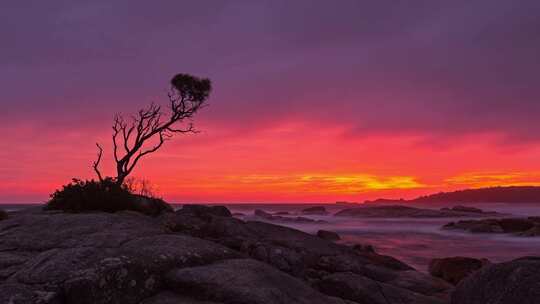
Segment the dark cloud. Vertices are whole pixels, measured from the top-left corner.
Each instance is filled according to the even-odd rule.
[[[539,55],[540,2],[495,0],[469,1],[384,1],[90,1],[3,1],[0,5],[0,81],[2,85],[0,100],[7,120],[20,121],[35,119],[73,126],[94,116],[100,125],[110,112],[125,111],[162,97],[169,77],[176,72],[183,71],[210,77],[216,83],[212,106],[203,114],[202,119],[236,128],[250,128],[292,119],[317,120],[322,126],[340,123],[350,126],[350,133],[360,135],[382,132],[424,133],[439,136],[492,132],[507,135],[508,141],[537,140],[536,118],[540,113]]]

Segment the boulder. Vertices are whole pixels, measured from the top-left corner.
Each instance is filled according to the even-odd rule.
[[[460,282],[452,294],[451,299],[451,304],[482,304],[486,303],[509,304],[537,304],[540,298],[540,261],[540,257],[525,257],[508,262],[489,265],[472,274]]]
[[[325,207],[321,206],[316,206],[312,207],[306,208],[301,211],[303,214],[318,215],[324,215],[328,214],[328,212]]]
[[[183,205],[183,207],[176,212],[177,214],[194,216],[196,217],[207,218],[211,216],[215,216],[230,217],[232,216],[231,212],[224,206],[216,206],[194,205]]]
[[[204,266],[176,269],[166,274],[166,284],[173,291],[196,298],[226,303],[251,304],[301,303],[310,304],[336,304],[340,303],[345,304],[343,300],[326,296],[316,291],[300,280],[277,270],[263,263],[248,259],[233,259]]]
[[[223,304],[218,302],[199,300],[189,297],[183,296],[185,295],[180,295],[170,291],[165,291],[159,293],[156,295],[146,299],[139,304]]]
[[[387,304],[391,303],[410,304],[442,304],[446,302],[441,299],[436,297],[427,296],[385,283],[378,282],[363,276],[352,273],[339,273],[326,276],[314,284],[317,289],[326,294],[353,301],[362,304]]]
[[[174,209],[167,203],[163,200],[158,198],[154,198],[140,195],[134,195],[135,199],[136,206],[137,206],[135,210],[144,214],[152,216],[156,216],[162,214],[166,212],[174,212]]]
[[[520,236],[529,237],[533,237],[540,236],[540,224],[536,224],[535,226],[523,232],[518,233],[517,235]]]
[[[8,213],[5,211],[1,209],[0,210],[0,220],[4,220],[8,218]]]
[[[489,264],[489,261],[486,259],[478,259],[466,257],[449,257],[447,258],[433,259],[429,265],[429,273],[434,276],[440,278],[452,284],[456,285],[463,279],[472,273],[480,269],[484,266]]]
[[[535,218],[501,218],[499,219],[466,220],[455,222],[451,222],[441,227],[444,229],[449,229],[464,230],[473,233],[511,233],[519,235],[528,235],[524,232],[531,230],[529,234],[530,236],[534,236],[534,228],[540,224],[533,219]]]
[[[373,246],[368,244],[356,244],[351,247],[355,250],[360,252],[375,253],[375,250]]]
[[[317,232],[317,236],[323,239],[331,241],[336,241],[341,239],[339,235],[335,232],[324,230],[320,230]]]

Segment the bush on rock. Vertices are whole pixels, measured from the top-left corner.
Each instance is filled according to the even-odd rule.
[[[85,181],[77,179],[57,190],[51,196],[51,198],[44,208],[47,210],[61,210],[67,212],[76,213],[93,211],[112,212],[127,210],[135,211],[154,216],[159,214],[164,211],[172,211],[172,207],[162,200],[158,198],[148,197],[131,193],[125,186],[119,186],[112,178],[107,178],[101,181],[89,180]]]

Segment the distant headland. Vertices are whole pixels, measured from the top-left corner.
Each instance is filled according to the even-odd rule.
[[[400,199],[379,199],[371,201],[365,201],[365,203],[374,204],[456,204],[479,203],[540,203],[540,186],[499,186],[497,187],[492,187],[473,189],[460,190],[451,192],[441,192],[415,198],[410,200]]]

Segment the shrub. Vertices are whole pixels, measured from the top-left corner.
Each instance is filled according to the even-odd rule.
[[[45,207],[46,210],[60,210],[75,213],[92,211],[115,212],[125,210],[131,210],[141,212],[150,215],[156,215],[166,210],[173,210],[170,206],[161,199],[132,194],[126,187],[117,185],[112,178],[107,178],[102,181],[89,180],[85,181],[77,179],[57,190],[52,194],[50,200]]]

